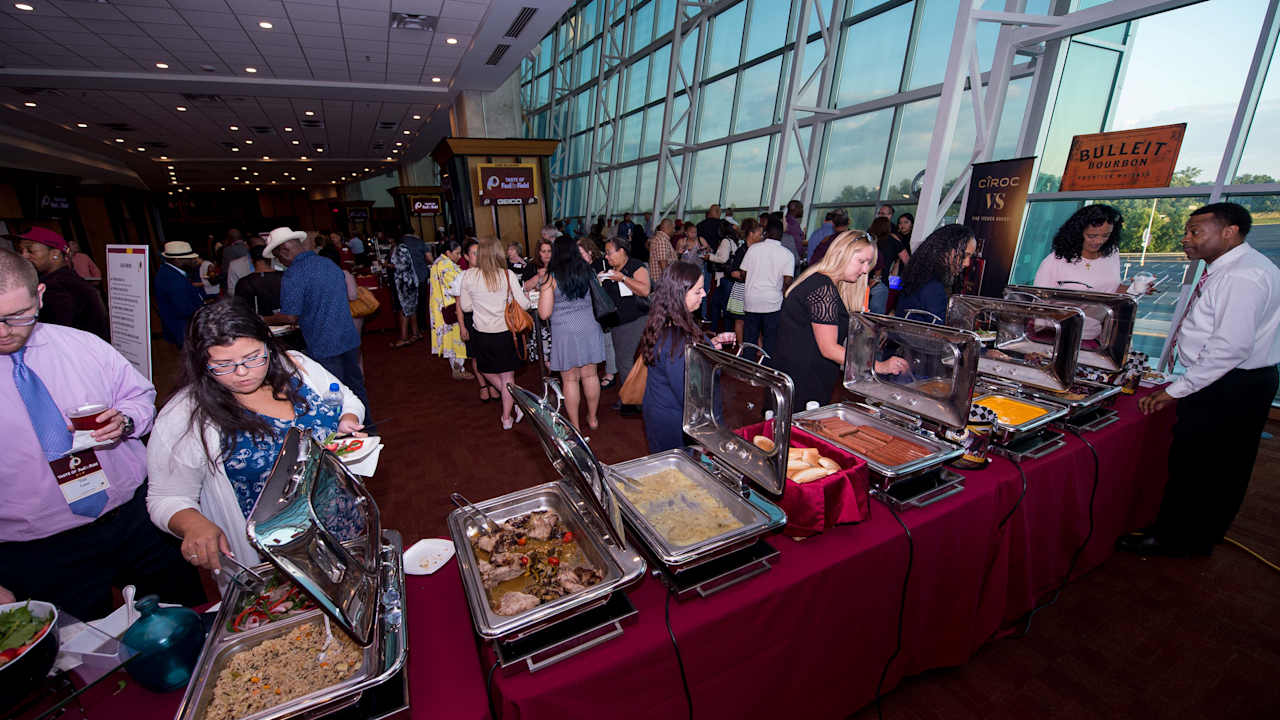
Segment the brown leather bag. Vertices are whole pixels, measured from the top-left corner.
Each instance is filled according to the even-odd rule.
[[[508,289],[508,299],[504,311],[504,318],[506,326],[517,338],[517,346],[521,345],[518,340],[522,334],[532,331],[534,326],[533,320],[529,313],[519,305],[515,298],[510,279],[510,271],[506,275]]]
[[[638,357],[636,361],[620,389],[619,396],[620,402],[627,405],[641,405],[645,391],[647,380],[648,367],[643,357]]]

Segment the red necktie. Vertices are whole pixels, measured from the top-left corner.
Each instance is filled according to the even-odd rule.
[[[1177,361],[1177,345],[1181,330],[1191,312],[1193,305],[1200,296],[1204,285],[1209,275],[1209,271],[1205,271],[1201,276],[1195,287],[1177,327],[1172,335],[1170,346],[1170,358],[1171,364]]]

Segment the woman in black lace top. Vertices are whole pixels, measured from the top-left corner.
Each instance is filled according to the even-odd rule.
[[[852,311],[865,311],[867,299],[867,274],[876,262],[876,248],[869,236],[860,231],[846,231],[835,238],[821,261],[804,272],[787,290],[782,307],[775,367],[791,376],[795,389],[793,408],[801,410],[812,400],[824,405],[830,402],[844,361],[844,343]],[[892,357],[876,363],[876,372],[883,374],[899,374],[908,368],[903,358]]]

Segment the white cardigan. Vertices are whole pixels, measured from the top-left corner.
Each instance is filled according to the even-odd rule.
[[[184,509],[195,509],[222,529],[237,560],[250,567],[261,561],[247,539],[246,522],[222,462],[210,464],[199,436],[189,430],[193,401],[188,390],[183,390],[173,397],[157,415],[148,445],[147,460],[149,483],[146,503],[152,523],[170,534],[169,522],[173,515]],[[330,383],[339,382],[343,393],[342,414],[352,414],[363,421],[365,408],[353,392],[315,361],[301,353],[290,351],[289,355],[305,385],[320,394],[327,391]],[[206,444],[215,452],[221,447],[221,437],[216,426],[208,425],[203,430]],[[222,574],[218,574],[218,586],[223,590],[228,579]]]

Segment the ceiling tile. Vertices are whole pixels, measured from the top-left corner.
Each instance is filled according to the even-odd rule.
[[[64,32],[82,32],[86,29],[80,22],[68,17],[34,17],[24,18],[26,26],[32,30],[43,32],[59,33]]]
[[[297,20],[327,22],[336,22],[340,19],[336,4],[330,2],[328,5],[302,4],[295,2],[288,2],[285,6],[288,17],[292,20]]]
[[[458,0],[446,0],[440,12],[441,18],[462,18],[477,21],[482,20],[488,8],[487,3],[483,4],[478,4],[466,2],[461,2]]]
[[[479,30],[479,22],[467,19],[442,17],[439,21],[437,27],[439,34],[451,34],[456,37],[461,33],[468,36],[473,35]]]
[[[392,0],[391,6],[392,12],[398,12],[433,15],[439,15],[444,0]]]
[[[217,12],[231,12],[230,8],[224,0],[169,0],[170,5],[177,9],[184,10],[190,9]]]
[[[299,35],[330,38],[337,38],[341,36],[342,27],[338,23],[292,20],[293,29]]]
[[[190,24],[198,30],[202,31],[207,28],[226,28],[241,29],[241,24],[237,17],[230,13],[225,13],[189,10],[184,10],[182,14]]]
[[[343,24],[375,26],[378,27],[389,28],[390,22],[390,16],[389,12],[383,11],[376,11],[348,9],[344,6],[340,6],[340,11]]]
[[[102,35],[131,35],[142,36],[146,34],[139,26],[130,21],[96,21],[84,25],[82,29],[87,29],[95,33]]]
[[[133,50],[149,50],[158,51],[161,49],[159,44],[154,40],[148,37],[143,36],[113,35],[102,36],[118,48]]]
[[[166,5],[162,7],[123,6],[119,8],[121,12],[136,22],[152,22],[159,23],[180,24],[185,22],[181,14]]]
[[[108,4],[92,3],[70,0],[62,0],[52,3],[69,17],[99,20],[122,20],[127,19],[116,8]]]
[[[282,3],[276,0],[226,0],[227,4],[238,14],[252,16],[260,15],[264,18],[283,18],[287,17]]]
[[[389,26],[372,26],[347,24],[342,26],[342,35],[349,40],[377,40],[386,41],[389,30]]]
[[[140,26],[151,36],[155,38],[198,39],[199,37],[196,31],[186,24],[140,23]]]

